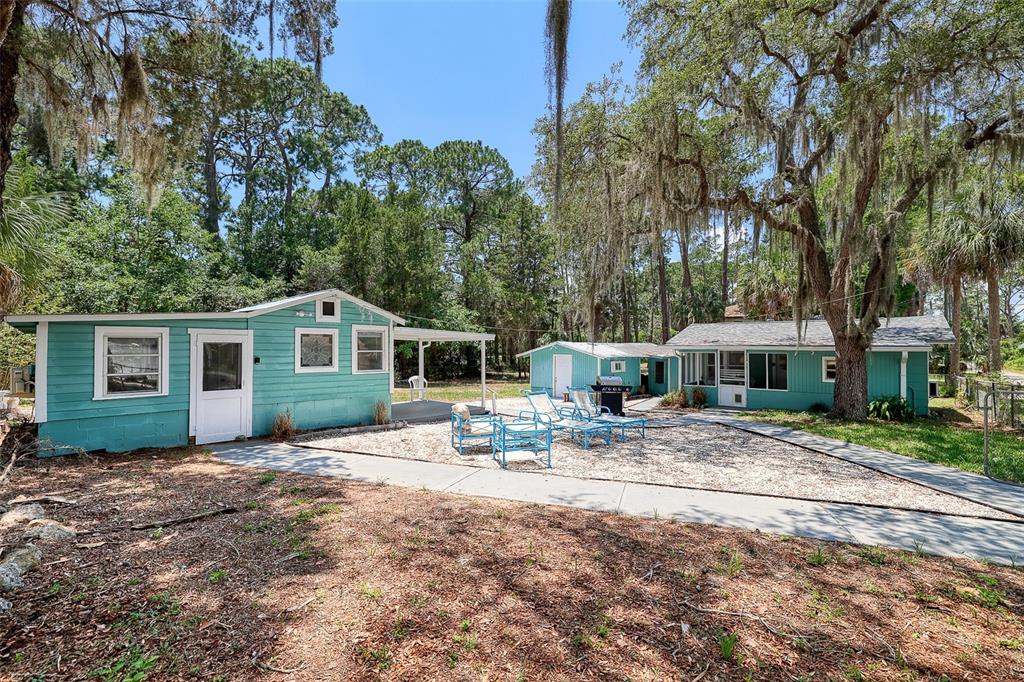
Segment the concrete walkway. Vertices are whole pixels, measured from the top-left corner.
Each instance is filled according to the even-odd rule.
[[[677,520],[820,539],[874,545],[879,544],[909,550],[919,549],[938,555],[983,558],[1007,564],[1024,562],[1024,524],[947,516],[922,512],[898,511],[836,503],[815,502],[742,494],[704,491],[643,484],[580,479],[529,472],[518,472],[310,449],[281,444],[255,441],[220,445],[211,448],[219,459],[234,464],[470,495]]]

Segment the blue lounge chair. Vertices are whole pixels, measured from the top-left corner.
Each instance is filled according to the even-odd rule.
[[[612,425],[604,423],[575,419],[571,408],[558,408],[546,391],[523,391],[524,395],[530,403],[532,410],[520,412],[519,418],[536,420],[546,424],[556,431],[563,431],[569,434],[572,439],[578,439],[584,449],[589,449],[591,437],[596,436],[604,441],[609,446],[611,442]]]
[[[646,436],[647,419],[642,417],[629,417],[613,415],[607,407],[599,405],[594,401],[592,392],[586,387],[569,387],[569,395],[574,405],[573,417],[580,420],[606,423],[618,428],[620,433],[620,441],[625,442],[627,429],[637,430],[643,440]]]
[[[451,446],[463,456],[465,447],[486,446],[491,448],[492,458],[494,454],[494,439],[496,435],[498,426],[502,421],[502,417],[495,415],[485,415],[471,416],[467,406],[457,404],[452,406],[451,427]]]
[[[546,466],[551,469],[551,451],[552,429],[548,424],[532,419],[523,419],[510,421],[502,421],[496,424],[496,433],[492,450],[492,458],[498,462],[500,452],[500,465],[502,469],[507,468],[506,456],[508,452],[519,451],[528,451],[533,452],[535,456],[546,454]]]

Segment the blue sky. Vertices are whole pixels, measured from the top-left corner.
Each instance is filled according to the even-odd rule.
[[[544,28],[546,0],[406,1],[376,0],[338,1],[340,24],[334,35],[335,53],[324,62],[324,80],[334,89],[345,93],[353,102],[364,105],[388,143],[411,137],[432,146],[449,139],[479,140],[500,150],[519,177],[529,173],[535,157],[535,141],[531,131],[536,119],[544,113],[548,100],[544,71]],[[638,57],[622,38],[627,24],[624,9],[610,0],[576,0],[570,32],[568,102],[578,98],[588,82],[601,78],[615,62],[622,61],[624,75],[634,73]]]

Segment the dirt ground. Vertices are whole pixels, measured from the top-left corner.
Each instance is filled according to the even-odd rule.
[[[7,596],[15,605],[0,621],[0,679],[403,680],[833,680],[1003,680],[1024,678],[1024,573],[1016,569],[746,532],[248,469],[222,464],[201,450],[39,461],[19,468],[2,498],[57,492],[78,504],[45,504],[48,515],[79,530],[78,540],[43,546],[43,563],[27,576],[25,586]],[[189,523],[143,530],[125,529],[216,508],[226,504],[238,510]],[[18,531],[7,530],[5,547],[18,539]]]

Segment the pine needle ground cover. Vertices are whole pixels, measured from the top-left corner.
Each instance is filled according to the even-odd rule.
[[[803,430],[826,437],[887,451],[976,473],[984,473],[983,445],[984,435],[977,417],[972,413],[955,407],[951,399],[941,401],[931,401],[934,410],[937,406],[939,417],[919,418],[907,423],[889,422],[871,419],[865,422],[852,422],[831,420],[821,415],[771,410],[743,413],[738,415],[749,419]],[[990,451],[991,473],[994,478],[1024,484],[1024,435],[1000,429],[994,425],[990,434]]]
[[[21,494],[60,493],[76,505],[47,505],[46,513],[80,531],[77,541],[47,547],[43,562],[10,597],[15,606],[0,622],[0,676],[11,678],[269,680],[326,679],[536,680],[797,679],[1007,679],[1024,675],[1023,574],[1021,570],[866,547],[814,542],[750,532],[476,498],[229,466],[195,450],[28,463],[17,469],[12,486]],[[221,503],[239,510],[165,528],[128,529],[213,508]]]

